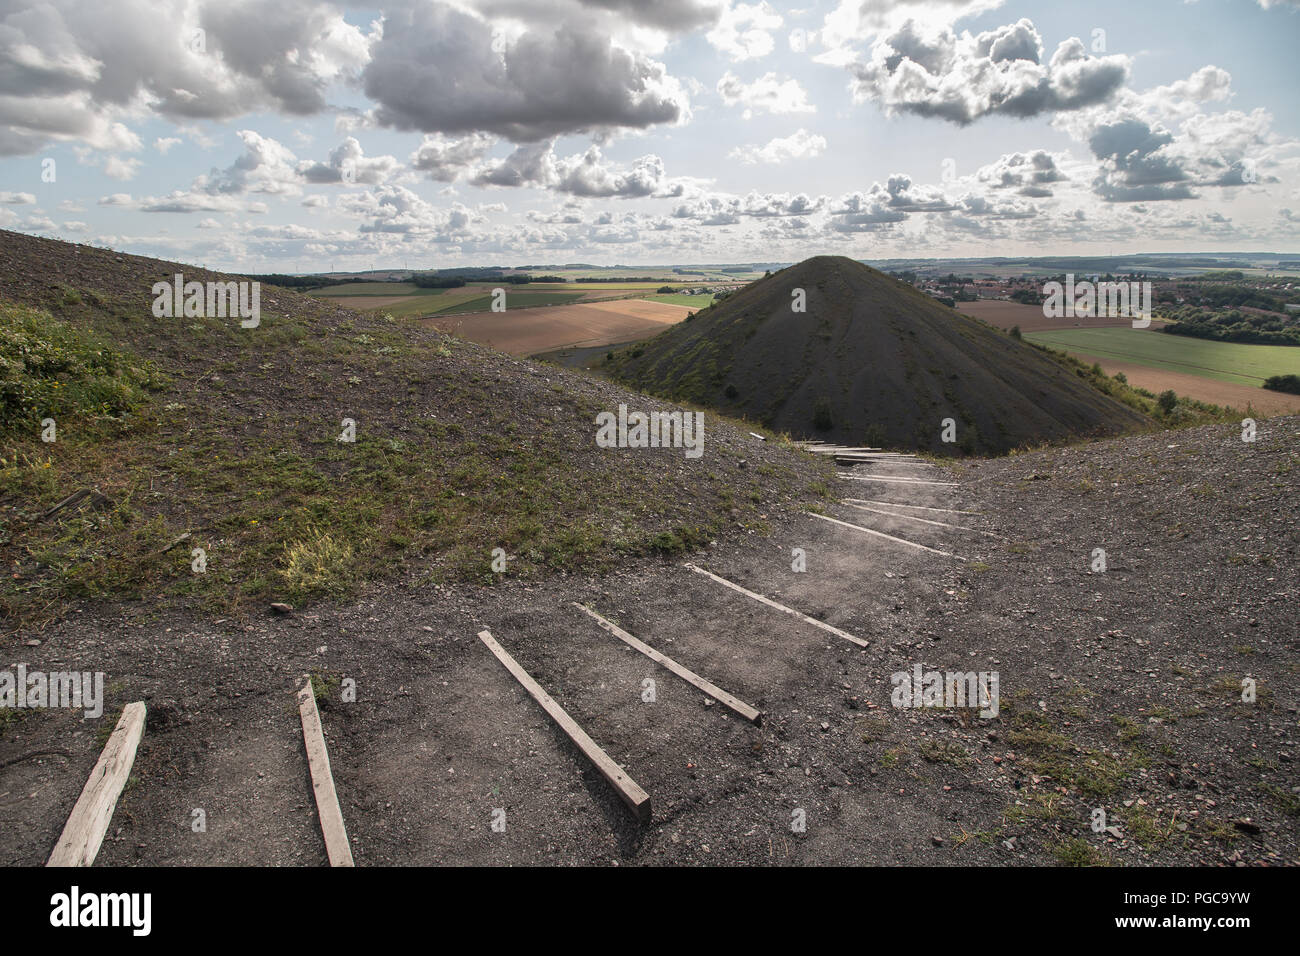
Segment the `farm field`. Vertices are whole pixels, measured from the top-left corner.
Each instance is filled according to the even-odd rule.
[[[984,299],[973,302],[962,302],[957,304],[956,311],[982,320],[998,328],[1008,330],[1018,325],[1022,332],[1083,328],[1085,323],[1087,328],[1131,327],[1131,319],[1102,319],[1050,318],[1043,316],[1042,307],[1004,300]]]
[[[1265,378],[1273,375],[1300,374],[1300,348],[1295,347],[1226,343],[1131,328],[1088,328],[1029,333],[1024,336],[1030,341],[1078,354],[1085,353],[1174,372],[1186,373],[1246,386],[1260,386]]]
[[[375,296],[389,297],[394,296],[438,294],[446,290],[430,288],[421,288],[411,283],[385,282],[352,282],[314,290],[309,294],[331,298],[342,297]]]
[[[384,310],[400,318],[417,317],[432,314],[483,298],[483,293],[477,290],[468,292],[458,289],[435,295],[418,294],[381,297],[377,296],[337,297],[332,300],[344,307],[359,310]]]
[[[560,305],[582,298],[583,292],[518,292],[506,286],[505,304],[507,311],[518,309]],[[474,312],[490,312],[494,297],[490,290],[484,293],[465,300],[429,309],[427,313],[437,315]]]
[[[1249,406],[1262,414],[1282,414],[1300,411],[1300,397],[1260,388],[1264,377],[1276,374],[1300,373],[1300,349],[1281,346],[1268,346],[1213,342],[1146,330],[1099,328],[1026,333],[1025,340],[1064,350],[1089,363],[1098,363],[1109,376],[1122,371],[1131,385],[1157,393],[1172,388],[1178,395],[1244,410]]]
[[[711,294],[696,295],[678,294],[665,294],[648,297],[651,301],[655,301],[684,306],[694,309],[699,309],[707,307],[713,303],[715,297]]]
[[[1082,360],[1099,364],[1108,376],[1123,372],[1129,384],[1157,394],[1171,388],[1177,395],[1236,409],[1244,413],[1248,407],[1257,413],[1265,415],[1290,414],[1300,412],[1300,396],[1267,390],[1261,388],[1220,381],[1199,375],[1170,371],[1083,353],[1072,353]]]
[[[685,307],[641,299],[621,299],[605,302],[588,302],[502,313],[484,312],[453,319],[450,315],[427,317],[423,322],[472,341],[516,355],[525,356],[566,347],[589,348],[638,340],[657,333],[667,326],[683,320],[691,310]]]

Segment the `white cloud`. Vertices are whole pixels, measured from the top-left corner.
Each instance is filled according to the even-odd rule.
[[[448,5],[435,2],[394,9],[385,20],[382,38],[376,43],[363,76],[364,92],[379,104],[372,115],[379,124],[405,130],[452,133],[491,132],[519,142],[534,142],[562,134],[624,127],[639,128],[680,121],[688,113],[688,100],[680,83],[659,62],[615,45],[612,40],[575,23],[560,22],[550,28],[525,31],[514,41],[493,32],[493,24]]]
[[[348,137],[330,153],[326,162],[303,161],[297,165],[296,172],[307,182],[313,184],[354,184],[377,185],[386,181],[401,167],[399,161],[393,156],[366,157],[359,141],[353,137]]]
[[[765,1],[754,4],[729,3],[722,13],[715,27],[706,35],[710,44],[734,61],[740,61],[765,57],[773,51],[775,45],[771,31],[778,29],[783,23],[783,18]]]
[[[730,106],[739,105],[743,107],[743,114],[747,119],[756,111],[778,114],[815,112],[816,108],[808,101],[806,93],[795,78],[780,78],[776,73],[770,72],[747,84],[729,70],[718,82],[717,91],[725,103]]]
[[[760,164],[779,164],[787,161],[815,157],[825,150],[827,144],[825,138],[801,128],[787,137],[773,139],[764,145],[751,144],[733,149],[729,155],[747,165]]]
[[[497,141],[496,137],[482,133],[472,133],[460,139],[449,139],[441,134],[437,133],[425,136],[417,150],[411,154],[409,161],[412,168],[425,172],[432,181],[451,182],[472,165],[480,161]]]
[[[994,113],[1026,118],[1047,112],[1073,110],[1104,102],[1117,92],[1128,75],[1129,58],[1119,55],[1095,57],[1088,54],[1078,37],[1061,42],[1048,63],[1042,63],[1042,40],[1031,21],[1023,19],[1015,23],[975,35],[965,32],[957,35],[948,27],[930,31],[911,20],[873,44],[869,60],[852,66],[854,99],[879,103],[888,114],[907,113],[944,119],[964,125]]]

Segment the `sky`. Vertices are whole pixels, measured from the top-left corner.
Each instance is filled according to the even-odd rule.
[[[268,273],[483,265],[728,263],[790,261],[827,253],[866,259],[1219,251],[1300,252],[1300,0],[1072,0],[1034,4],[1003,0],[825,0],[794,5],[726,0],[393,0],[382,7],[286,0],[0,0],[0,227],[236,271]]]

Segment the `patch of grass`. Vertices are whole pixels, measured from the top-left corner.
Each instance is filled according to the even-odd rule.
[[[1120,739],[1126,742],[1131,742],[1141,738],[1143,730],[1142,725],[1134,719],[1123,715],[1112,715],[1111,720],[1117,727]]]
[[[1261,783],[1258,788],[1272,798],[1282,812],[1291,817],[1300,816],[1300,796],[1275,785],[1266,783]]]
[[[1053,846],[1051,851],[1054,858],[1062,865],[1074,867],[1088,867],[1107,866],[1111,865],[1107,857],[1099,850],[1095,848],[1083,838],[1075,837],[1063,841]]]
[[[132,423],[131,415],[147,402],[147,392],[159,390],[166,381],[153,364],[114,347],[103,337],[70,325],[46,311],[0,301],[0,437],[38,431],[44,419],[54,419],[56,441],[74,428],[89,429],[98,437],[119,431]]]
[[[1167,841],[1172,832],[1173,824],[1172,818],[1167,826],[1160,821],[1158,814],[1154,814],[1146,807],[1134,803],[1132,807],[1126,808],[1120,816],[1125,828],[1135,841],[1144,849],[1149,851],[1157,849]]]
[[[1022,754],[1021,768],[1037,775],[1046,777],[1090,797],[1107,797],[1114,794],[1128,774],[1128,769],[1122,761],[1104,751],[1082,747],[1069,738],[1051,729],[1050,721],[1044,716],[1029,711],[1013,710],[1010,720],[1013,726],[1007,733],[1007,743]]]
[[[954,741],[938,738],[923,738],[918,746],[918,753],[926,762],[947,764],[957,767],[967,766],[972,763],[971,757],[962,746]]]
[[[346,542],[318,529],[314,529],[307,537],[290,543],[285,548],[282,573],[288,596],[297,600],[324,595],[338,596],[347,593],[353,558],[353,549]]]

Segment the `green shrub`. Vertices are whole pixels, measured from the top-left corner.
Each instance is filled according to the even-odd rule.
[[[1300,375],[1289,374],[1270,376],[1264,381],[1263,387],[1270,390],[1295,394],[1300,394]]]
[[[161,388],[163,380],[151,362],[144,362],[115,349],[92,333],[74,327],[41,310],[0,302],[0,434],[15,434],[35,428],[47,416],[60,423],[69,419],[121,419],[145,402],[145,390]]]

